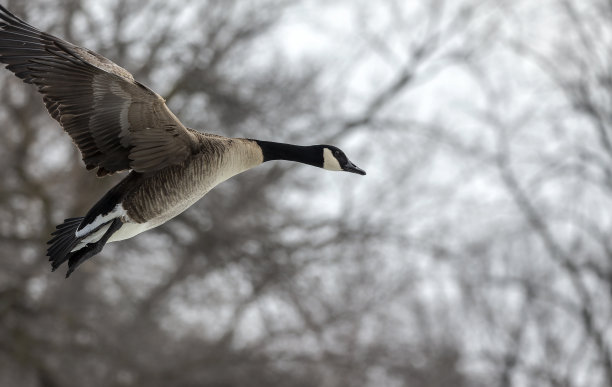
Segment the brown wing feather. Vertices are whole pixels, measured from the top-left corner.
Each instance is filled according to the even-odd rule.
[[[100,55],[40,31],[16,17],[0,5],[0,62],[26,82],[36,85],[51,116],[59,122],[78,147],[88,169],[97,168],[100,176],[131,168],[140,172],[152,172],[182,161],[197,149],[197,140],[170,111],[161,97],[136,81],[129,72]]]

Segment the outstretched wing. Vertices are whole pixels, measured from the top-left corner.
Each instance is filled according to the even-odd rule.
[[[98,54],[40,31],[13,15],[0,5],[0,63],[8,64],[7,68],[24,81],[36,85],[51,116],[59,122],[80,150],[87,169],[98,168],[97,175],[102,176],[130,168],[139,172],[152,172],[182,161],[197,149],[197,138],[186,129],[168,108],[160,96],[136,81],[129,72]]]

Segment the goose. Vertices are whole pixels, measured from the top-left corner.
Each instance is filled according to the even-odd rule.
[[[217,185],[235,175],[271,160],[287,160],[335,171],[344,171],[363,175],[367,174],[350,161],[342,150],[332,145],[303,146],[245,138],[232,138],[201,132],[184,126],[170,110],[162,97],[135,79],[131,73],[101,55],[39,30],[14,15],[0,4],[0,63],[26,83],[33,84],[42,96],[48,113],[63,127],[79,150],[87,170],[95,169],[98,178],[127,170],[127,175],[107,192],[84,216],[65,219],[52,234],[47,252],[53,272],[67,260],[66,279],[82,263],[100,252],[106,243],[124,240],[163,224],[187,209]]]

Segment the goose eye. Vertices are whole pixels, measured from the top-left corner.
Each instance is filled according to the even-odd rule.
[[[335,158],[336,157],[340,156],[340,152],[338,150],[334,150],[333,155],[334,153]]]

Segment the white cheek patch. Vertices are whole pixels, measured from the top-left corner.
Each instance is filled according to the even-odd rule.
[[[324,148],[323,153],[323,161],[324,159],[323,168],[325,169],[335,171],[341,171],[342,169],[338,161],[333,155],[330,149],[326,148]]]

